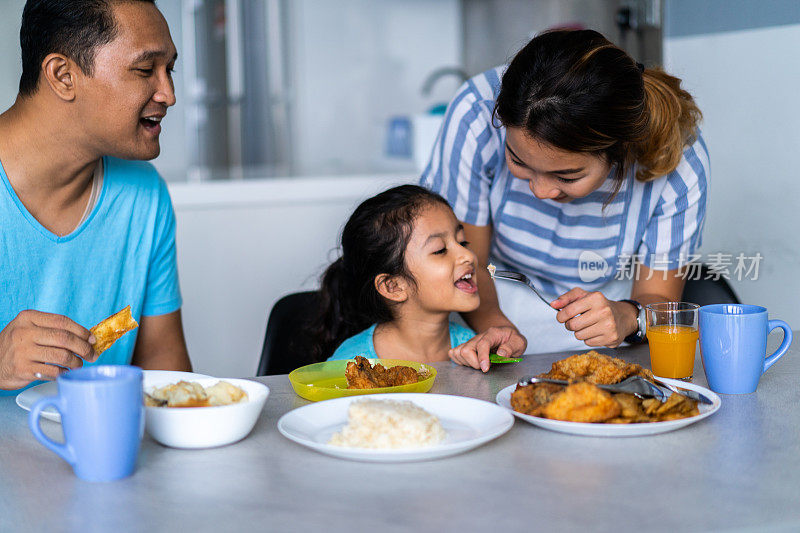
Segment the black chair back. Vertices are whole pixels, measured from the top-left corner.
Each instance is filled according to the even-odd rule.
[[[688,279],[686,280],[681,301],[695,303],[701,306],[705,305],[725,303],[741,303],[738,297],[730,285],[724,277],[718,276],[705,265],[700,265],[699,272],[693,273],[689,273],[700,279]],[[717,276],[719,279],[712,279]]]
[[[276,302],[269,315],[262,352],[257,371],[256,376],[286,374],[299,367],[312,362],[309,349],[308,328],[310,320],[319,307],[320,297],[318,291],[309,291],[289,294]]]

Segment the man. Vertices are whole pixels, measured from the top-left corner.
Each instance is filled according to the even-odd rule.
[[[52,380],[65,370],[88,363],[134,364],[146,369],[191,370],[180,317],[181,300],[176,269],[174,213],[165,184],[151,165],[137,160],[150,160],[159,155],[160,122],[175,99],[171,74],[177,55],[166,22],[152,0],[28,0],[22,14],[21,40],[23,69],[18,98],[0,117],[0,354],[0,395],[13,393],[37,379]],[[87,328],[128,305],[141,325],[99,356],[92,351],[93,338]]]

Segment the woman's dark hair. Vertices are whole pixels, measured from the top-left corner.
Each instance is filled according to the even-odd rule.
[[[154,3],[154,0],[28,0],[24,6],[20,34],[20,40],[22,55],[22,73],[19,85],[20,96],[29,96],[37,90],[42,62],[50,53],[60,53],[72,59],[85,74],[92,76],[96,48],[112,41],[116,37],[117,29],[112,10],[112,4],[127,1]]]
[[[312,344],[313,360],[322,360],[330,356],[341,342],[375,323],[383,323],[393,320],[392,308],[376,289],[375,280],[378,275],[401,276],[414,283],[405,263],[405,251],[411,236],[414,221],[423,209],[431,205],[450,205],[441,196],[422,187],[414,185],[403,185],[385,191],[365,201],[358,206],[345,225],[341,237],[341,256],[327,268],[321,279],[321,310],[311,329],[314,340]]]
[[[649,181],[674,170],[680,161],[684,147],[694,141],[701,114],[691,95],[680,87],[681,81],[659,69],[643,69],[625,52],[594,30],[558,30],[544,33],[534,38],[514,57],[502,78],[501,89],[496,102],[495,113],[504,126],[521,128],[531,137],[566,151],[591,153],[603,156],[616,167],[617,191],[628,170],[634,163],[639,163],[636,178],[641,181]]]

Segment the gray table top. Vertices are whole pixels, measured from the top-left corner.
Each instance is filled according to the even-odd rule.
[[[797,341],[788,354],[763,375],[757,392],[749,395],[724,395],[721,409],[709,418],[674,432],[647,437],[617,438],[580,437],[547,431],[518,420],[506,435],[466,454],[428,462],[397,464],[359,463],[321,455],[285,439],[276,429],[276,421],[285,412],[308,403],[294,394],[286,376],[259,378],[272,390],[260,419],[248,439],[223,448],[190,451],[165,448],[145,436],[135,475],[119,482],[94,484],[78,480],[65,462],[36,442],[27,427],[27,413],[15,405],[13,397],[0,399],[0,531],[139,531],[249,530],[307,531],[318,527],[327,531],[400,530],[491,531],[529,529],[613,531],[798,530],[800,526],[800,353]],[[463,395],[493,401],[497,392],[524,374],[546,371],[552,362],[570,354],[534,355],[515,365],[496,365],[487,375],[449,363],[437,363],[439,375],[431,392]],[[603,351],[649,367],[648,350],[644,346]],[[52,436],[60,435],[60,425],[43,420],[43,430]],[[706,385],[699,358],[695,367],[695,383]],[[778,334],[769,343],[776,348]]]

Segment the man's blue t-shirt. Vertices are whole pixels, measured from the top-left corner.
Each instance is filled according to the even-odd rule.
[[[333,360],[352,359],[356,356],[362,356],[371,359],[378,359],[379,357],[375,351],[373,339],[375,329],[377,324],[374,324],[365,330],[347,339],[339,346],[328,360]],[[476,335],[472,330],[454,322],[450,322],[449,329],[451,343],[451,347],[455,347],[466,342]]]
[[[28,211],[19,199],[0,164],[0,326],[1,330],[22,311],[28,309],[64,315],[88,329],[103,319],[129,305],[133,316],[138,322],[142,316],[166,314],[178,310],[182,304],[176,265],[174,212],[166,185],[152,165],[146,162],[121,160],[104,156],[103,161],[104,174],[102,190],[95,206],[84,222],[70,234],[60,237],[43,227]],[[100,356],[95,364],[128,364],[131,360],[137,334],[136,329],[126,334]],[[18,393],[0,389],[0,396]]]

